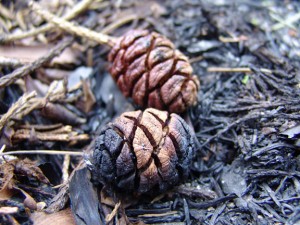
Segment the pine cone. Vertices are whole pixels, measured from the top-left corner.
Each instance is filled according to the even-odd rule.
[[[109,124],[101,133],[97,139],[94,148],[90,161],[91,169],[95,180],[114,190],[124,193],[148,194],[159,193],[164,191],[185,180],[189,173],[189,168],[194,150],[193,137],[186,122],[180,116],[151,108],[143,111],[138,111],[128,112],[124,113],[113,122]]]
[[[188,60],[180,51],[176,50],[171,41],[165,37],[157,33],[144,30],[134,30],[128,32],[118,40],[116,44],[112,49],[109,55],[109,61],[113,63],[110,68],[110,72],[120,89],[126,97],[131,97],[136,104],[144,108],[149,107],[165,110],[171,112],[180,113],[184,111],[190,106],[195,104],[197,100],[197,92],[200,85],[197,76],[192,75],[193,70]]]

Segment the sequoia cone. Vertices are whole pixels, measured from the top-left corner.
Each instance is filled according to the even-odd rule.
[[[193,71],[191,66],[187,58],[180,51],[176,50],[172,42],[165,37],[157,33],[144,30],[134,30],[127,33],[119,39],[116,44],[112,49],[109,55],[109,61],[113,63],[110,68],[110,72],[123,94],[127,97],[131,97],[136,104],[144,108],[149,107],[165,110],[171,112],[180,113],[184,111],[190,106],[195,104],[197,100],[197,92],[200,84],[197,76],[192,75]]]
[[[93,152],[89,164],[95,179],[110,188],[121,192],[143,194],[156,194],[164,191],[185,180],[189,173],[189,168],[194,151],[194,146],[193,137],[186,122],[180,116],[151,108],[143,111],[138,111],[128,112],[124,113],[113,122],[107,125],[96,140]]]

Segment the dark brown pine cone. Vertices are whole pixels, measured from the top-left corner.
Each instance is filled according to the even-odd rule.
[[[186,122],[180,116],[151,108],[143,111],[138,111],[128,112],[124,113],[104,129],[96,140],[93,153],[89,161],[90,166],[94,179],[98,181],[111,189],[124,193],[149,194],[157,194],[162,192],[185,180],[189,173],[189,169],[194,151],[194,146],[193,137]]]
[[[109,55],[109,61],[113,63],[110,68],[110,72],[121,90],[126,97],[131,97],[136,104],[144,108],[149,107],[165,110],[171,112],[180,113],[184,111],[190,106],[194,105],[197,100],[197,92],[200,85],[197,76],[192,75],[193,71],[191,66],[187,58],[180,51],[176,50],[172,42],[165,37],[157,33],[144,30],[134,30],[128,32],[118,40],[116,44],[112,49]]]

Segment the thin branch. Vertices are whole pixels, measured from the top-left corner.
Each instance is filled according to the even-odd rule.
[[[115,45],[115,38],[98,32],[96,32],[87,28],[82,26],[76,25],[74,23],[66,21],[65,19],[58,17],[48,11],[43,9],[40,5],[32,1],[29,4],[32,9],[38,14],[48,21],[56,25],[60,28],[68,32],[76,35],[82,37],[89,39],[101,44],[107,44],[111,47]]]
[[[35,138],[42,141],[68,142],[73,141],[85,141],[89,140],[89,136],[86,134],[78,134],[75,132],[70,131],[70,132],[61,133],[43,132],[38,132],[36,131],[33,135],[31,131],[32,130],[17,130],[13,136],[13,139],[16,140],[30,140],[31,138]]]
[[[9,42],[22,39],[33,36],[35,36],[41,33],[44,33],[53,28],[55,28],[56,27],[52,24],[48,23],[39,27],[22,33],[10,34],[4,35],[6,34],[1,35],[0,38],[0,43],[7,42]],[[70,20],[72,19],[82,12],[86,10],[94,0],[82,0],[71,9],[71,10],[62,18],[66,20]]]
[[[0,132],[6,124],[10,119],[12,117],[17,113],[20,111],[21,111],[28,101],[36,96],[36,92],[34,91],[30,93],[26,93],[18,99],[18,101],[11,106],[7,112],[3,115],[2,116],[0,120]]]
[[[73,39],[67,39],[67,40],[60,43],[51,50],[44,56],[38,59],[32,63],[23,66],[15,70],[11,73],[4,76],[0,78],[0,88],[2,88],[5,86],[12,84],[15,80],[20,78],[32,72],[43,65],[44,64],[48,62],[56,56],[57,56],[66,48],[72,43]]]
[[[5,150],[6,146],[5,144],[3,145],[2,146],[0,150],[0,154],[1,153]]]
[[[62,183],[66,183],[67,182],[69,178],[69,174],[70,160],[71,158],[69,154],[68,154],[64,156],[64,159],[62,169]]]
[[[9,155],[27,154],[39,154],[56,155],[62,155],[79,156],[83,156],[83,152],[64,151],[56,150],[15,150],[17,151],[13,151],[1,153],[0,152],[0,156]]]
[[[249,73],[253,73],[253,70],[251,68],[245,67],[230,68],[224,67],[209,67],[208,69],[207,67],[207,72],[236,72]],[[263,68],[259,69],[261,72],[266,73],[272,74],[272,70],[267,69]]]
[[[108,223],[115,217],[119,208],[121,204],[121,201],[119,201],[115,206],[112,212],[106,216],[105,221]]]
[[[236,37],[229,37],[219,36],[219,40],[224,43],[232,43],[244,41],[248,40],[248,37],[243,35],[242,36]]]
[[[0,56],[0,67],[5,66],[15,67],[19,67],[23,65],[24,65],[24,63],[17,59],[13,58],[11,58]]]

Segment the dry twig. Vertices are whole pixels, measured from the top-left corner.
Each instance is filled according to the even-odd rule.
[[[236,72],[249,73],[253,73],[253,70],[251,68],[245,67],[232,68],[224,67],[209,67],[208,69],[207,67],[207,72]],[[263,68],[260,68],[259,70],[264,73],[267,73],[272,74],[272,70],[267,69]]]
[[[49,110],[49,106],[53,107],[49,111],[55,114],[60,113],[64,117],[60,119],[67,121],[71,124],[78,123],[84,123],[86,120],[77,116],[68,110],[64,107],[58,104],[54,104],[54,102],[66,99],[66,91],[64,85],[58,85],[62,83],[62,82],[53,81],[51,84],[45,97],[35,97],[37,93],[33,92],[28,94],[24,94],[16,103],[11,106],[7,113],[2,116],[0,120],[0,132],[9,120],[16,119],[20,120],[34,110],[38,109]],[[84,141],[89,140],[88,134],[78,134],[77,132],[73,131],[72,127],[67,125],[68,126],[53,126],[51,130],[48,126],[48,128],[43,130],[34,127],[34,126],[22,128],[15,131],[12,137],[13,141],[28,140],[51,141],[70,142]],[[55,107],[59,107],[59,111],[58,113]]]
[[[52,49],[49,53],[30,64],[26,65],[23,66],[15,70],[11,73],[4,76],[0,78],[0,88],[2,88],[5,86],[12,84],[15,80],[20,78],[32,72],[43,65],[44,64],[48,62],[56,56],[57,56],[66,48],[72,43],[73,39],[68,39],[60,43]]]
[[[68,131],[60,133],[44,132],[38,132],[33,130],[29,130],[21,129],[17,130],[13,136],[14,141],[15,140],[24,140],[37,139],[43,141],[58,141],[62,142],[79,141],[84,141],[89,140],[89,136],[86,134],[77,134],[77,132],[72,131]]]
[[[30,30],[26,32],[14,34],[0,35],[0,43],[7,42],[9,42],[22,39],[25,38],[37,35],[41,33],[43,33],[55,27],[53,24],[46,24],[37,28]],[[94,0],[83,0],[78,2],[71,11],[64,16],[63,19],[68,20],[70,20],[77,16],[79,14],[87,9],[93,1]]]
[[[119,208],[121,204],[121,201],[119,201],[115,206],[112,212],[106,216],[105,220],[106,222],[110,222],[116,215]]]
[[[69,154],[66,154],[64,157],[63,165],[62,170],[62,183],[66,183],[68,181],[69,177],[69,172],[70,160],[71,158]]]
[[[89,39],[101,44],[107,44],[112,47],[115,43],[115,38],[98,32],[96,32],[85,27],[77,25],[62,18],[56,16],[52,14],[46,10],[42,9],[42,7],[36,3],[32,1],[31,1],[29,5],[34,11],[48,21],[56,25],[62,29],[68,32],[76,35],[82,37]]]
[[[27,154],[39,154],[56,155],[67,155],[78,156],[82,156],[83,154],[83,152],[64,151],[56,150],[15,150],[17,151],[4,152],[0,152],[0,156],[10,155]]]
[[[21,66],[25,63],[23,63],[19,60],[14,58],[9,58],[0,56],[0,66],[4,66],[17,67]]]
[[[219,40],[224,43],[234,43],[248,40],[248,37],[243,35],[242,36],[236,37],[229,37],[219,36]]]
[[[3,115],[2,116],[0,120],[0,131],[1,131],[8,121],[18,113],[19,113],[24,110],[27,106],[28,101],[36,96],[36,92],[34,91],[30,93],[26,93],[18,99],[18,101],[11,106],[7,112]]]

